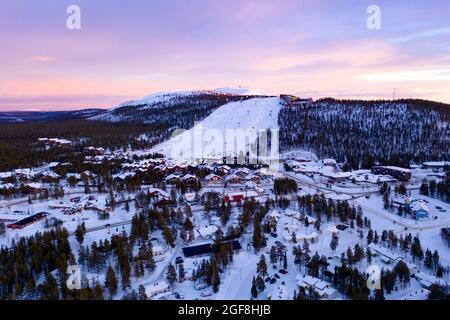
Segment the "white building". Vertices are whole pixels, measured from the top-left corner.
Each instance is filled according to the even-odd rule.
[[[208,226],[207,226],[197,229],[197,234],[198,232],[199,237],[204,238],[211,238],[218,229],[218,227],[214,225],[210,225]]]
[[[145,286],[145,290],[147,297],[151,299],[153,297],[159,294],[170,291],[169,285],[168,285],[166,281],[161,281],[159,282],[158,282],[148,285]]]
[[[337,290],[332,287],[329,283],[320,279],[307,275],[298,275],[296,278],[298,286],[302,288],[308,289],[312,289],[317,292],[322,299],[335,299],[338,294]]]
[[[376,245],[372,243],[368,245],[373,254],[374,252],[385,264],[395,263],[403,259],[398,255],[394,253],[383,247]]]

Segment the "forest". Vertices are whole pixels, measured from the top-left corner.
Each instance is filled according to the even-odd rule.
[[[309,107],[305,108],[285,107],[279,113],[280,143],[282,151],[297,149],[303,149],[314,152],[321,158],[333,158],[344,164],[346,169],[369,168],[376,163],[404,166],[408,167],[412,162],[419,163],[426,161],[450,160],[450,152],[449,148],[450,140],[450,105],[420,100],[370,101],[323,99],[315,102]]]

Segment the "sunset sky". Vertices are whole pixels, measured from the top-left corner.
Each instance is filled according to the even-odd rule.
[[[398,97],[423,98],[450,103],[450,0],[413,1],[349,0],[136,0],[129,1],[117,0],[38,0],[0,0],[0,110],[56,110],[94,107],[109,108],[125,100],[141,97],[157,91],[188,89],[210,89],[227,86],[249,86],[277,93],[289,93],[317,98],[327,96],[353,98],[392,98],[394,87]],[[75,3],[81,7],[81,30],[67,30],[66,25],[66,7]],[[376,3],[381,9],[381,30],[370,30],[366,27],[367,7]]]

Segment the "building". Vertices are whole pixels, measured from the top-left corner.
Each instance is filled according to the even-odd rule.
[[[414,219],[419,220],[428,218],[430,212],[428,207],[424,201],[420,200],[414,200],[410,203],[405,204],[405,206],[406,212],[410,213]]]
[[[215,233],[218,229],[218,227],[214,225],[209,225],[211,226],[207,226],[197,229],[198,236],[202,238],[212,238]]]
[[[28,193],[37,193],[42,191],[43,189],[42,184],[40,183],[29,183],[25,185],[25,188]]]
[[[306,107],[310,105],[313,101],[312,98],[300,98],[296,96],[292,95],[282,94],[280,96],[281,101],[282,99],[282,104],[286,106],[299,107]]]
[[[258,184],[261,182],[261,177],[257,175],[255,175],[249,174],[246,178],[247,181],[251,181]]]
[[[215,169],[216,174],[223,176],[228,174],[229,173],[231,169],[230,167],[226,165],[223,165]]]
[[[47,146],[51,146],[66,147],[71,146],[72,142],[70,140],[55,138],[38,138],[38,142]]]
[[[162,246],[158,245],[156,246],[152,246],[152,250],[153,256],[158,256],[163,254],[164,252],[164,250]]]
[[[403,259],[398,255],[389,251],[389,250],[383,247],[376,245],[372,243],[367,246],[369,247],[372,252],[373,253],[380,258],[380,260],[387,264],[396,263],[398,262]]]
[[[179,183],[181,179],[180,178],[179,176],[174,174],[172,174],[168,175],[165,179],[165,181],[169,184],[175,184]]]
[[[235,174],[228,176],[226,180],[228,183],[235,184],[242,184],[244,180],[243,179],[243,178]]]
[[[296,278],[298,287],[308,290],[313,290],[319,294],[320,298],[325,299],[335,299],[338,293],[336,289],[335,289],[327,282],[317,278],[307,275],[298,275]]]
[[[191,183],[197,183],[197,177],[195,175],[189,174],[187,174],[185,175],[180,179],[184,182],[189,183],[193,184]]]
[[[203,256],[208,254],[211,253],[211,246],[212,245],[209,243],[198,245],[182,248],[183,253],[186,258],[198,256]]]
[[[8,225],[7,227],[10,229],[17,229],[21,230],[28,226],[33,224],[44,219],[48,216],[48,213],[41,212],[33,215],[21,220]]]
[[[426,274],[423,272],[417,272],[415,275],[416,280],[418,281],[423,288],[428,289],[434,284],[435,284],[442,288],[446,288],[450,285],[444,280],[436,277],[432,275]]]
[[[225,241],[221,243],[220,243],[218,247],[214,246],[210,243],[206,243],[198,245],[182,248],[183,253],[186,258],[205,256],[209,255],[212,252],[218,252],[222,246],[226,246],[230,249],[234,251],[238,251],[242,249],[242,247],[238,240],[233,240],[231,241]]]
[[[308,233],[295,232],[295,235],[297,243],[305,241],[305,240],[311,242],[315,242],[317,241],[319,236],[317,232],[313,231],[314,232]],[[288,232],[285,232],[283,235],[286,240],[290,242],[292,242],[293,238],[293,234]]]
[[[150,299],[161,293],[169,292],[170,290],[169,286],[166,281],[162,281],[158,282],[148,285],[145,286],[145,292],[148,298]]]
[[[442,169],[450,167],[450,162],[446,161],[441,161],[439,162],[425,162],[423,163],[423,167],[427,169]]]
[[[411,170],[404,168],[392,166],[375,166],[371,168],[371,172],[374,174],[381,175],[389,175],[400,181],[408,182],[411,178]]]
[[[223,183],[223,178],[218,175],[214,174],[210,174],[206,176],[205,179],[206,182],[212,184],[219,184]]]
[[[91,146],[89,147],[85,147],[84,149],[84,153],[92,156],[103,155],[105,154],[105,149],[100,147],[98,148]]]

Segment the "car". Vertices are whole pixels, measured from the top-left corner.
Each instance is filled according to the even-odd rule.
[[[203,297],[208,297],[212,295],[212,292],[208,290],[203,290],[202,292],[201,290],[200,296]]]
[[[442,210],[442,207],[438,206],[434,207],[439,210]]]
[[[272,232],[270,233],[273,238],[277,238],[278,237],[277,233]]]
[[[270,277],[266,277],[265,282],[267,282],[271,281],[271,278]]]
[[[272,284],[276,283],[277,279],[276,278],[272,278],[270,281],[271,285]]]
[[[175,298],[181,300],[179,299],[184,299],[184,295],[182,293],[174,292],[174,294]]]
[[[205,284],[200,284],[196,286],[194,286],[195,289],[199,291],[202,290],[203,290],[207,288],[207,285]]]
[[[280,277],[276,272],[274,275],[275,278],[280,279]]]
[[[438,211],[442,213],[446,212],[446,210],[445,209],[441,209],[441,210]]]
[[[288,273],[288,271],[284,269],[280,269],[279,272],[280,273],[284,275]]]

